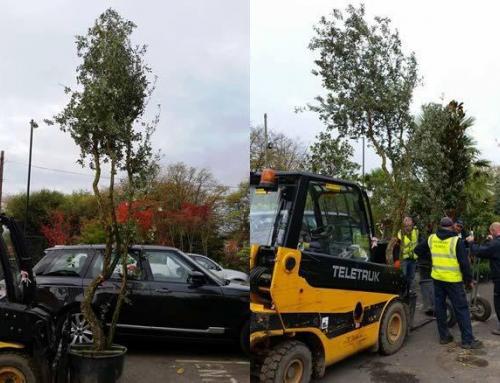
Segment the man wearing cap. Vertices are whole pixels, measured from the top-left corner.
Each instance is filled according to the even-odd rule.
[[[473,285],[471,269],[464,244],[459,238],[453,228],[454,222],[448,217],[443,217],[440,222],[440,226],[435,234],[431,234],[426,242],[422,242],[415,248],[415,252],[421,257],[431,259],[432,269],[431,274],[434,284],[435,311],[441,344],[447,344],[453,341],[453,337],[450,333],[447,325],[446,304],[447,297],[451,301],[461,332],[461,347],[465,349],[477,349],[482,347],[482,342],[475,339],[473,335],[469,308],[464,288],[464,282],[468,287]]]
[[[491,278],[494,284],[494,303],[497,319],[500,321],[500,222],[495,222],[490,225],[489,230],[490,235],[488,237],[488,241],[483,245],[473,244],[474,238],[472,235],[465,239],[470,243],[471,253],[481,258],[489,259],[490,262]],[[500,323],[499,321],[497,329],[496,329],[491,332],[495,335],[500,335]]]

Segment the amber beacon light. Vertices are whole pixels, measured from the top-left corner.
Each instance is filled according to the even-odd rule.
[[[276,171],[272,169],[268,168],[267,168],[262,171],[260,181],[261,186],[271,186],[275,185],[276,181]]]

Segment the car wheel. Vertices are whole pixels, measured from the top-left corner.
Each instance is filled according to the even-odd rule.
[[[13,382],[34,383],[39,382],[39,373],[31,358],[21,353],[9,352],[4,353],[0,353],[0,382]]]
[[[61,324],[61,330],[68,325],[67,323],[69,320],[69,340],[71,345],[80,344],[89,344],[93,342],[93,336],[90,324],[85,318],[83,314],[78,310],[75,309],[68,312]]]
[[[310,351],[306,345],[300,341],[288,340],[278,344],[271,349],[264,360],[260,373],[260,383],[306,383],[310,382],[312,371],[312,356]]]

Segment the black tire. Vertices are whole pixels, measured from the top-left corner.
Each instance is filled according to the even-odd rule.
[[[396,300],[389,304],[383,315],[381,322],[379,336],[379,352],[383,355],[390,355],[398,351],[402,346],[408,333],[409,323],[406,310],[402,302]]]
[[[266,356],[263,362],[260,373],[260,383],[284,383],[286,377],[293,379],[295,373],[295,381],[301,383],[309,383],[311,379],[312,367],[312,356],[308,347],[303,342],[292,340],[288,340],[275,345]]]
[[[446,304],[446,311],[447,317],[446,315],[447,323],[448,327],[451,328],[455,326],[457,322],[456,316],[452,305],[447,299]]]
[[[11,352],[0,353],[0,382],[18,381],[22,381],[26,383],[36,383],[40,382],[40,376],[38,368],[30,357],[21,353]]]
[[[250,320],[247,320],[243,326],[241,330],[240,337],[240,347],[243,352],[246,356],[250,356]]]
[[[490,302],[484,298],[482,297],[476,297],[474,304],[471,304],[471,315],[474,320],[481,321],[483,322],[488,320],[490,317],[492,312],[492,308]]]

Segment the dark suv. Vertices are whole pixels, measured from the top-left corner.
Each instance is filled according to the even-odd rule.
[[[247,346],[249,333],[249,287],[219,279],[177,249],[160,246],[133,246],[128,254],[129,278],[128,302],[122,309],[117,329],[118,334],[125,335],[218,340],[237,340],[245,351]],[[60,318],[71,317],[72,343],[85,343],[92,340],[92,334],[80,311],[80,305],[85,288],[97,274],[101,272],[104,249],[104,245],[79,245],[77,246],[57,246],[46,250],[46,255],[35,267],[38,291],[38,300],[56,312]],[[121,266],[118,264],[111,279],[99,286],[94,304],[96,310],[105,320],[109,320],[119,287]]]

